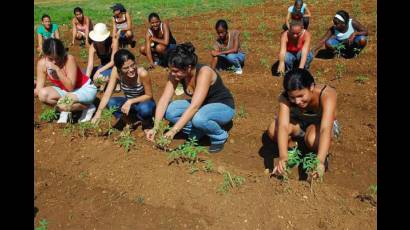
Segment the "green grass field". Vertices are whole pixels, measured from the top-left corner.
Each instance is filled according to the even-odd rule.
[[[230,9],[238,7],[254,5],[264,1],[262,0],[142,0],[138,1],[132,0],[124,0],[120,1],[131,14],[134,24],[141,24],[146,21],[148,16],[151,12],[155,12],[159,14],[161,18],[165,19],[175,17],[181,17],[194,15],[200,13],[218,10]],[[73,9],[77,6],[81,7],[86,15],[90,16],[94,24],[100,22],[111,23],[112,10],[108,8],[116,2],[105,0],[93,0],[73,1],[69,0],[65,1],[59,0],[50,0],[48,1],[35,1],[34,6],[34,24],[36,25],[40,23],[42,14],[48,14],[54,23],[61,25],[66,24],[70,25],[71,20],[74,16]]]

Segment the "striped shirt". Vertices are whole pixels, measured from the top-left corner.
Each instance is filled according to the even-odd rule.
[[[123,79],[124,78],[120,77],[120,86],[126,98],[129,99],[135,98],[145,94],[144,86],[139,81],[136,85],[130,86],[125,84]]]

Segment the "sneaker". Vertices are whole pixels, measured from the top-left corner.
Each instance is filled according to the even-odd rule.
[[[209,153],[217,153],[223,150],[224,146],[224,142],[223,144],[211,144],[209,148]]]
[[[243,73],[242,68],[237,69],[235,70],[235,74],[240,75],[244,74]]]
[[[68,119],[68,116],[71,115],[71,112],[61,112],[60,114],[59,121],[58,119],[57,123],[67,123]]]
[[[78,121],[81,122],[85,122],[90,121],[93,115],[96,110],[96,109],[95,105],[91,104],[87,109],[83,110],[81,116]]]

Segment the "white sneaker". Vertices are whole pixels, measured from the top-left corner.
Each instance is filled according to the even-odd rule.
[[[61,112],[60,114],[59,121],[58,119],[57,123],[67,123],[68,119],[68,116],[71,115],[71,112]]]
[[[243,73],[243,72],[241,68],[236,70],[235,69],[235,74],[240,75],[244,74]]]
[[[85,122],[90,121],[93,115],[96,110],[96,108],[94,104],[91,104],[87,109],[83,110],[81,116],[78,121],[81,122]]]

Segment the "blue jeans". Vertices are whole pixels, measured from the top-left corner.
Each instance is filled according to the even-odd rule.
[[[340,41],[333,37],[334,38],[328,38],[330,39],[326,40],[326,46],[330,48],[335,49],[336,48],[338,44],[342,43],[345,44],[345,48],[349,48],[348,43],[347,45],[347,41],[348,40]],[[359,35],[354,38],[353,44],[350,45],[352,46],[361,49],[362,49],[366,46],[360,45],[360,41],[362,40],[366,40],[367,42],[367,36],[363,35]]]
[[[196,113],[193,117],[191,121],[188,122],[182,130],[186,134],[191,138],[196,137],[198,141],[204,134],[210,137],[211,144],[224,144],[228,137],[228,132],[220,127],[230,122],[235,114],[235,110],[228,106],[224,104],[220,103],[211,103],[202,106]],[[176,100],[169,104],[165,114],[165,118],[169,121],[174,124],[180,119],[182,115],[190,105],[190,101],[186,100]]]
[[[137,118],[137,119],[142,121],[145,120],[149,120],[153,117],[156,106],[154,100],[148,100],[150,101],[146,101],[138,103],[132,104],[129,113],[132,117],[134,114]],[[117,119],[122,115],[121,108],[123,105],[127,100],[125,97],[111,97],[107,105],[108,108],[114,107],[118,107],[114,113],[114,115]]]
[[[302,54],[302,51],[300,51],[296,53],[286,52],[285,57],[285,64],[286,70],[290,70],[293,69],[295,62],[300,62]],[[307,58],[305,64],[304,69],[309,69],[310,64],[313,59],[313,53],[310,51],[307,56]]]
[[[235,69],[235,71],[241,69],[241,66],[243,66],[245,59],[245,53],[241,52],[237,52],[239,53],[232,53],[225,55],[218,55],[218,60],[219,62],[221,57],[222,58],[231,65],[234,65]]]

